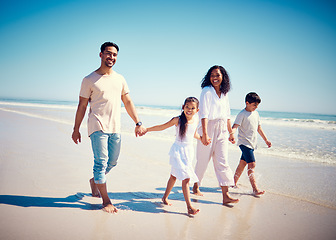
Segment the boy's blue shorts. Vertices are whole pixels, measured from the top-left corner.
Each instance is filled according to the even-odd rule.
[[[255,162],[254,151],[254,149],[252,149],[243,145],[239,145],[240,150],[241,148],[242,153],[241,160],[243,160],[247,163]]]

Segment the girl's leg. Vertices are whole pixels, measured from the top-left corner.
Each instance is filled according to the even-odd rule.
[[[236,187],[237,185],[237,183],[247,164],[244,160],[241,159],[238,166],[237,167],[234,177],[234,181]]]
[[[171,175],[168,181],[167,185],[166,190],[162,199],[163,203],[166,205],[171,205],[168,201],[168,197],[176,181],[176,177],[175,177],[172,175]]]
[[[239,199],[235,199],[230,197],[228,193],[228,186],[221,186],[223,197],[223,205],[231,203],[238,203],[239,201]]]
[[[261,195],[265,193],[265,191],[262,191],[257,188],[256,184],[255,175],[254,177],[255,162],[250,162],[252,163],[248,163],[248,174],[251,185],[253,189],[254,194],[257,195]]]
[[[182,189],[183,193],[187,206],[188,214],[190,214],[194,215],[198,213],[199,211],[199,209],[196,209],[191,206],[190,196],[189,191],[189,183],[190,179],[188,178],[189,179],[184,179],[182,182]]]

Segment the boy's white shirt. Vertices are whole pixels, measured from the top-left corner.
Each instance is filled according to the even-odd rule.
[[[260,117],[257,111],[254,111],[250,112],[243,109],[237,116],[234,123],[235,124],[239,125],[238,130],[238,141],[237,145],[243,145],[252,149],[256,149],[257,147],[258,127],[261,123],[260,121]]]

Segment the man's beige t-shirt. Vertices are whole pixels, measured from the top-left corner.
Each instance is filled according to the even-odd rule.
[[[102,131],[105,133],[120,133],[121,126],[120,122],[121,114],[121,96],[130,92],[126,81],[123,76],[114,71],[109,75],[100,75],[94,72],[87,76],[83,79],[80,92],[80,96],[85,98],[89,98],[90,108],[88,119],[88,136],[97,131]]]

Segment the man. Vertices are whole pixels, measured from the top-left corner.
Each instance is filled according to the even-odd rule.
[[[107,192],[106,183],[106,174],[117,164],[117,160],[119,156],[121,143],[120,134],[121,102],[122,101],[128,114],[136,124],[135,131],[136,136],[142,136],[144,133],[144,128],[138,117],[135,107],[129,95],[129,89],[123,76],[112,70],[112,68],[116,62],[119,48],[115,43],[105,42],[101,47],[100,57],[101,59],[101,64],[99,68],[83,79],[80,92],[79,102],[76,114],[74,127],[72,138],[75,143],[81,142],[80,126],[84,117],[88,103],[90,102],[90,111],[88,117],[88,133],[90,137],[94,156],[93,178],[89,179],[93,197],[102,197],[103,203],[103,210],[110,213],[117,213],[117,208],[111,202]]]

